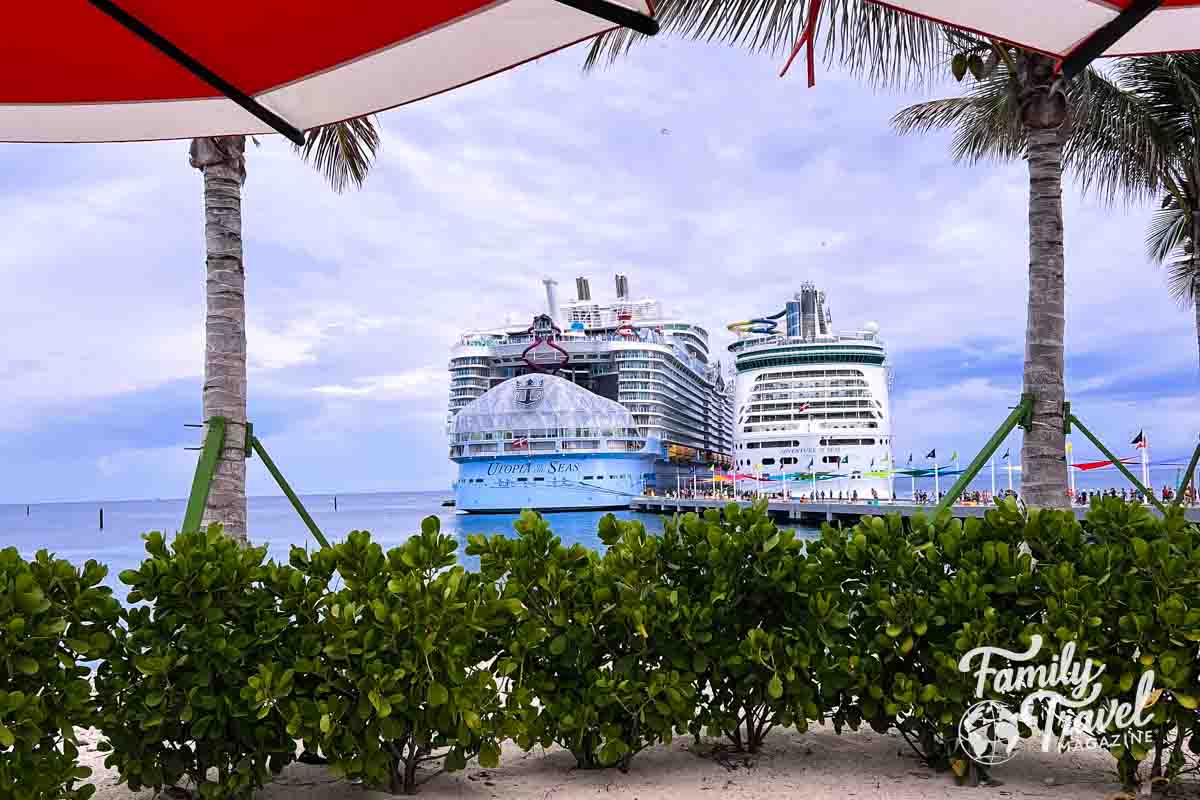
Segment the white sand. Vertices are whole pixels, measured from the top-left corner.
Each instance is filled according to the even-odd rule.
[[[841,800],[914,800],[918,798],[1049,798],[1101,800],[1119,794],[1112,758],[1105,753],[1045,754],[1037,751],[1033,741],[1010,762],[994,769],[992,776],[1002,784],[971,789],[957,786],[951,776],[934,772],[919,763],[898,736],[882,736],[868,730],[836,736],[830,728],[817,727],[803,735],[791,730],[773,733],[751,766],[743,758],[723,751],[714,759],[710,742],[697,749],[689,736],[639,754],[627,775],[614,770],[589,772],[574,769],[571,754],[557,749],[525,753],[506,743],[499,769],[483,769],[473,762],[464,772],[435,777],[420,789],[421,798],[500,798],[504,800],[572,800],[576,798],[626,798],[644,800],[795,798]],[[332,779],[324,768],[295,763],[257,796],[261,800],[382,800],[391,796]],[[92,780],[99,788],[95,800],[151,800],[153,792],[132,793],[116,783],[116,773],[103,768],[104,753],[95,751],[96,734],[88,732],[80,758],[94,769]]]

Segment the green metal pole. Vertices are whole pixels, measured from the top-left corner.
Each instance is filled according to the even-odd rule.
[[[1136,488],[1160,511],[1166,515],[1166,509],[1159,501],[1150,490],[1145,487],[1127,468],[1074,414],[1070,414],[1068,418],[1073,425],[1077,426],[1105,457],[1111,461]]]
[[[312,535],[323,548],[331,547],[328,542],[297,496],[269,456],[259,440],[255,435],[252,439],[252,446],[254,451],[261,459],[308,528]]]
[[[1172,505],[1177,506],[1181,504],[1184,494],[1186,488],[1191,481],[1200,458],[1200,445],[1198,445],[1194,452],[1188,467],[1183,476]]]
[[[182,528],[182,532],[197,532],[200,527],[215,471],[225,439],[226,417],[214,416],[207,421],[208,428],[198,462],[187,504]]]
[[[1033,395],[1023,394],[1020,402],[1014,409],[971,463],[965,473],[961,475],[943,499],[939,503],[935,511],[935,516],[950,508],[1011,432],[1031,411],[1033,403]]]

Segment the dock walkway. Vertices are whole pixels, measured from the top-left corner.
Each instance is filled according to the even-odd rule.
[[[779,521],[816,526],[823,522],[856,522],[860,517],[898,513],[907,518],[919,512],[929,515],[936,509],[935,504],[921,504],[903,501],[883,502],[877,503],[772,501],[768,503],[768,512]],[[701,511],[708,508],[722,508],[729,503],[729,499],[677,498],[654,496],[638,496],[631,501],[632,509],[639,512],[672,514],[676,512]],[[958,518],[982,517],[991,506],[980,504],[959,504],[952,507],[952,514]],[[1200,507],[1189,507],[1186,512],[1187,520],[1200,523]],[[1084,506],[1077,506],[1073,509],[1077,518],[1083,519],[1089,509]],[[752,501],[738,501],[741,506],[750,506]]]

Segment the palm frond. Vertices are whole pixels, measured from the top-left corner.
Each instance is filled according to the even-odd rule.
[[[1145,241],[1147,256],[1153,263],[1163,264],[1180,255],[1189,237],[1190,214],[1173,204],[1154,213],[1148,226]]]
[[[296,148],[303,159],[314,166],[326,179],[334,191],[341,193],[351,186],[355,188],[361,187],[373,162],[380,144],[379,132],[374,121],[367,116],[317,128],[310,131],[304,145]]]
[[[1167,284],[1169,293],[1182,307],[1190,307],[1200,301],[1200,276],[1197,271],[1195,262],[1188,258],[1179,258],[1167,266]]]
[[[1118,62],[1111,77],[1091,69],[1077,85],[1080,89],[1073,98],[1071,134],[1065,154],[1066,165],[1073,171],[1084,190],[1094,192],[1108,203],[1120,195],[1132,201],[1141,201],[1169,190],[1179,183],[1178,164],[1181,149],[1195,134],[1177,111],[1196,101],[1183,97],[1192,91],[1189,79],[1164,62],[1174,57],[1153,56],[1125,59]]]
[[[752,50],[777,54],[792,46],[802,32],[810,0],[661,0],[655,4],[655,15],[663,32],[691,39],[726,43]],[[593,41],[585,62],[585,68],[614,62],[635,44],[649,38],[625,28],[620,28],[604,34]],[[830,0],[832,4],[846,0]]]
[[[945,78],[948,73],[948,63],[954,53],[980,41],[974,36],[882,5],[856,1],[834,3],[829,6],[824,49],[825,65],[837,64],[854,76],[865,80],[873,86],[912,89],[924,88]]]
[[[903,109],[892,118],[893,127],[901,134],[922,133],[938,130],[951,129],[955,132],[952,149],[955,160],[970,163],[986,159],[1010,160],[1023,157],[1026,146],[1026,132],[1020,121],[1019,111],[1007,67],[1001,64],[986,78],[973,84],[967,95],[915,104]]]
[[[837,64],[876,85],[919,86],[944,75],[948,46],[943,27],[915,16],[862,0],[822,0],[816,39],[824,41],[822,60],[828,65]],[[689,39],[724,43],[750,50],[780,55],[790,51],[803,31],[812,0],[660,0],[656,5],[656,16],[663,32]],[[614,62],[636,44],[648,38],[627,29],[617,29],[594,40],[585,60],[585,70]]]

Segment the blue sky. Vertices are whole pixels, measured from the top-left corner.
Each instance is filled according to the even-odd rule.
[[[874,92],[826,70],[811,91],[800,74],[778,80],[778,59],[715,46],[662,40],[643,47],[616,67],[584,75],[579,47],[492,79],[382,116],[384,148],[364,190],[337,196],[275,136],[249,148],[244,204],[249,315],[250,415],[272,455],[300,491],[444,489],[454,476],[444,445],[447,350],[461,330],[528,316],[542,305],[541,277],[554,276],[568,294],[578,273],[591,276],[595,294],[609,296],[614,271],[628,274],[634,290],[706,325],[723,347],[725,322],[776,309],[806,279],[825,286],[837,328],[878,320],[893,357],[896,452],[977,449],[1019,394],[1025,317],[1027,179],[1023,164],[955,165],[945,136],[899,137],[888,127],[891,113],[921,96]],[[0,145],[0,280],[0,502],[183,497],[191,476],[200,406],[204,264],[200,176],[187,163],[187,142],[91,146]],[[1065,200],[1068,289],[1068,388],[1076,411],[1121,451],[1140,427],[1148,431],[1156,458],[1184,454],[1200,429],[1194,318],[1174,304],[1141,249],[1147,207],[1105,207],[1069,189]],[[248,487],[253,494],[276,493],[264,468],[252,462]]]

